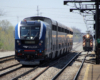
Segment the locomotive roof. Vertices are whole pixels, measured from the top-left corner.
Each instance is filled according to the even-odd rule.
[[[73,31],[73,29],[69,27],[68,28],[72,33]]]
[[[23,18],[30,21],[35,20],[39,20],[44,21],[44,19],[47,19],[51,21],[53,25],[56,25],[56,22],[58,23],[58,26],[60,26],[64,28],[69,30],[69,31],[73,32],[74,31],[70,28],[60,23],[47,17],[39,16],[33,16],[31,17]]]

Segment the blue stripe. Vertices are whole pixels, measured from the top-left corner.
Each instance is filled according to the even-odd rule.
[[[43,29],[42,34],[40,41],[41,40],[44,42],[42,46],[42,50],[45,50],[45,42],[46,30],[46,26],[43,22],[43,28],[42,31]]]
[[[19,39],[18,34],[18,23],[15,27],[15,39]]]
[[[47,25],[43,24],[43,28],[42,35],[41,39],[44,40],[45,38],[46,30],[46,26]]]

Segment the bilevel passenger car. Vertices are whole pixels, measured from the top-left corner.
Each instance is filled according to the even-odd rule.
[[[83,36],[83,50],[86,51],[92,51],[93,49],[93,36],[89,34],[87,34]]]
[[[67,53],[71,51],[73,43],[73,33],[72,29],[68,28],[68,27],[61,24],[56,21],[53,21],[52,19],[45,17],[36,16],[34,17],[30,17],[26,18],[22,21],[16,25],[15,30],[15,59],[17,59],[21,64],[26,65],[32,65],[39,64],[40,62],[40,61],[48,59],[53,59],[65,53],[67,54]]]

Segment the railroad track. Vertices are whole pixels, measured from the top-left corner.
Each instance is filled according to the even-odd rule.
[[[89,52],[87,52],[87,54],[82,61],[82,63],[80,67],[75,76],[73,80],[77,80],[81,70],[86,59],[86,57],[87,57]]]
[[[60,75],[69,65],[70,64],[83,52],[80,52],[72,58],[60,71],[50,80],[56,80]]]
[[[36,67],[20,75],[16,77],[11,79],[12,80],[18,80],[18,78],[20,78],[24,76],[37,69],[38,67],[37,65]]]
[[[95,59],[91,59],[93,60],[85,60],[84,63],[96,64],[95,63]],[[82,60],[78,59],[75,61],[82,62]]]
[[[49,68],[52,67],[53,65],[56,65],[59,62],[59,60],[53,62],[53,64],[51,62],[50,65],[48,66],[48,63],[47,66],[46,65],[43,65],[43,66],[46,66],[46,68],[37,74],[37,75],[33,77],[32,79],[29,80],[34,80],[39,77],[40,75],[43,74],[45,71],[48,70]],[[34,68],[23,73],[24,73],[16,77],[13,78],[9,80],[18,80],[19,78],[24,77],[25,75],[28,75],[29,73],[34,72],[34,70],[38,69],[39,66],[37,66]],[[22,66],[19,66],[18,68],[11,70],[4,73],[0,74],[0,77],[4,77],[6,74],[12,73],[12,72],[16,71],[22,68],[24,68]],[[1,68],[1,71],[5,70],[5,69],[8,69],[6,68],[2,70]],[[8,67],[9,69],[11,66]],[[17,64],[16,65],[14,65],[15,67]],[[20,65],[19,63],[18,65]],[[63,57],[62,57],[63,58]],[[60,59],[61,59],[61,58]],[[13,65],[12,65],[13,66]]]
[[[11,65],[7,67],[0,69],[0,71],[2,71],[10,68],[15,66],[20,65],[20,63],[16,63],[18,64]]]
[[[0,69],[0,71],[2,71],[6,70],[15,66],[19,66],[15,68],[5,72],[0,74],[0,77],[2,77],[8,74],[18,70],[24,67],[19,63],[12,65],[2,69]],[[34,66],[36,67],[32,69],[16,77],[11,80],[16,80],[21,77],[33,71],[38,68],[38,66]],[[43,66],[45,64],[40,65]]]
[[[34,71],[40,67],[44,66],[49,63],[47,62],[40,65],[41,66],[36,66],[36,67],[20,75],[16,77],[11,79],[12,80],[18,80],[18,78],[20,78]],[[50,61],[49,60],[49,62],[50,62]]]
[[[5,72],[1,73],[0,76],[1,77],[5,75],[15,71],[22,68],[22,66],[18,66],[18,67]],[[9,67],[11,66],[7,67],[3,69],[1,69],[1,71],[5,70],[12,67]],[[17,63],[15,66],[18,65]]]
[[[42,74],[48,69],[52,66],[58,63],[58,60],[56,61],[52,64],[48,66],[39,73],[34,77],[30,80],[35,80],[37,78]]]
[[[7,71],[0,74],[0,77],[4,77],[6,75],[10,73],[14,72],[22,68],[24,68],[20,63],[15,64],[2,69],[0,69],[0,73],[1,71],[4,71],[7,69],[14,67],[14,66],[18,66],[18,67],[15,68],[8,71]],[[29,73],[39,68],[39,67],[45,66],[47,64],[51,61],[41,64],[42,65],[36,66],[33,69],[31,69],[23,73],[23,74],[20,75],[11,79],[11,80],[18,80],[18,78],[21,78],[23,76],[27,75]],[[19,66],[18,65],[19,65]]]
[[[58,63],[60,61],[57,59],[53,61],[52,60],[46,63],[41,65],[42,66],[37,66],[34,68],[25,72],[24,73],[17,76],[11,79],[12,80],[18,80],[20,78],[25,76],[26,75],[27,75],[40,67],[43,66],[43,67],[46,66],[46,68],[40,72],[34,77],[30,80],[35,80],[37,78],[49,68],[54,65]],[[0,74],[0,78],[1,77],[5,75],[13,72],[22,68],[24,67],[20,66],[19,67],[11,70],[4,73]],[[8,67],[7,67],[3,69],[0,70],[2,71],[6,69],[10,68],[17,65],[21,65],[19,63]],[[64,57],[66,56],[61,57],[60,59]]]
[[[8,56],[0,58],[0,63],[6,62],[7,61],[15,59],[15,57],[14,59],[15,55],[10,55],[12,56]]]
[[[54,61],[52,60],[41,65],[41,66],[46,66],[47,67],[40,72],[30,80],[34,80],[39,77],[42,74],[52,66],[56,64],[60,61],[56,59],[56,60],[54,60]],[[10,80],[18,80],[18,78],[20,78],[37,69],[38,69],[39,66],[36,67],[36,68],[34,68],[34,69],[30,70]],[[61,57],[60,59],[64,57]],[[53,61],[53,62],[52,61]],[[49,63],[49,64],[48,64]]]

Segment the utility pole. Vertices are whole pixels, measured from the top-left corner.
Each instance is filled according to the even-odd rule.
[[[98,32],[100,31],[99,24],[99,0],[96,0],[96,21],[95,19],[96,23],[96,40],[98,38],[100,33]]]
[[[39,9],[37,5],[37,16],[39,16]]]
[[[96,39],[95,43],[95,47],[96,59],[96,64],[99,64],[100,62],[100,51],[99,46],[100,44],[98,42],[97,44],[97,39],[100,38],[99,35],[100,37],[100,33],[99,20],[99,0],[96,0],[96,4],[95,2],[96,6],[96,16],[95,23],[96,21],[95,34],[95,41]]]

